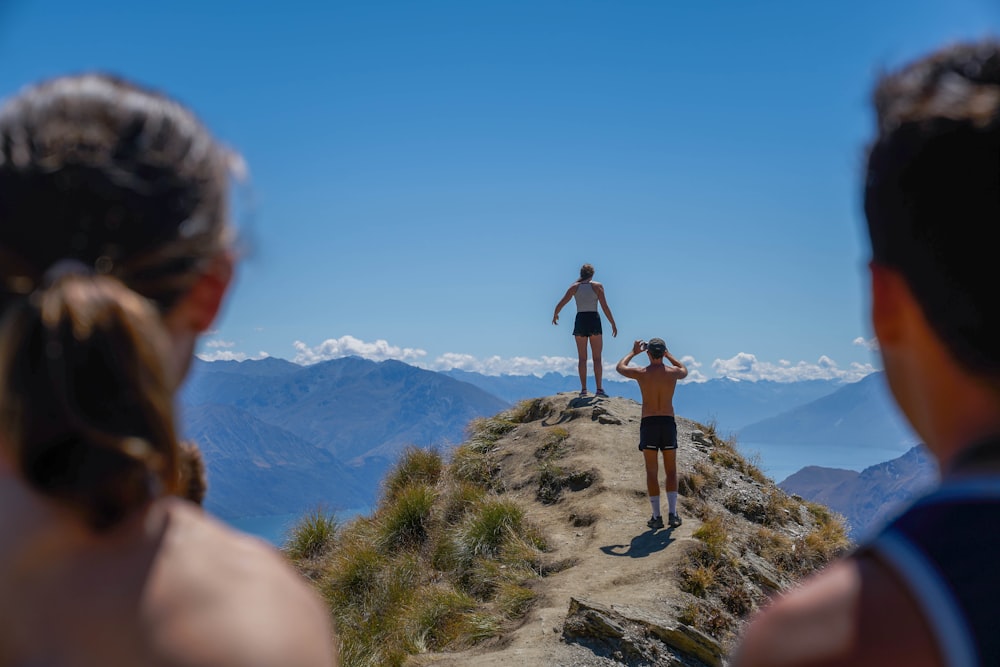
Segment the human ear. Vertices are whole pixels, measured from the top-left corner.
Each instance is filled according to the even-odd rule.
[[[871,298],[871,319],[874,332],[881,346],[890,345],[899,340],[904,328],[903,304],[909,294],[903,278],[897,271],[873,261],[869,263]]]
[[[232,257],[227,251],[214,256],[189,290],[185,293],[166,316],[170,328],[179,327],[191,330],[199,334],[209,329],[220,311],[234,273],[234,262]]]

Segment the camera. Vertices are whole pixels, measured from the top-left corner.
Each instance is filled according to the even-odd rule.
[[[645,340],[640,343],[640,350],[643,351],[647,350],[648,346],[648,344]]]

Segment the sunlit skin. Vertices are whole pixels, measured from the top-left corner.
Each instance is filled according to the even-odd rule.
[[[881,667],[885,665],[906,665],[910,667],[941,667],[945,666],[927,622],[911,594],[891,570],[871,556],[853,556],[836,563],[769,605],[750,623],[733,662],[734,667]],[[905,280],[894,270],[871,263],[871,319],[879,342],[887,378],[896,400],[914,428],[945,471],[967,444],[1000,432],[1000,397],[994,389],[959,366],[931,328]]]
[[[0,588],[5,594],[0,609],[0,665],[42,664],[63,665],[217,665],[278,664],[304,667],[338,665],[331,626],[320,601],[272,548],[207,516],[196,506],[176,498],[161,498],[138,510],[108,533],[95,534],[71,509],[41,497],[18,478],[0,445],[0,506],[18,510],[0,512]],[[185,297],[164,317],[171,346],[171,360],[180,381],[190,361],[193,341],[212,324],[221,306],[233,272],[232,257],[224,252],[215,259]],[[283,607],[281,616],[274,615],[275,603]],[[197,545],[197,557],[192,557],[191,545]],[[61,600],[55,607],[45,601]]]
[[[650,364],[645,367],[633,367],[628,364],[643,351],[643,341],[635,340],[631,351],[620,360],[615,368],[619,374],[638,381],[642,398],[642,417],[663,416],[674,416],[674,408],[672,402],[677,382],[687,376],[688,369],[667,350],[661,359],[646,351]],[[659,495],[657,450],[643,449],[648,495],[653,496]],[[678,487],[676,463],[676,449],[662,450],[663,465],[666,479],[665,488],[667,492],[676,492]],[[664,363],[664,359],[670,362],[670,367]]]
[[[597,391],[603,391],[603,368],[602,363],[603,339],[602,335],[593,335],[589,336],[575,336],[578,355],[578,372],[581,384],[581,391],[586,393],[587,360],[587,346],[589,338],[593,363],[596,387]],[[617,337],[617,327],[606,299],[604,285],[589,279],[581,279],[571,285],[556,306],[552,321],[552,325],[558,325],[559,313],[575,295],[580,285],[588,281],[592,285],[597,296],[599,304],[612,327],[612,336]]]

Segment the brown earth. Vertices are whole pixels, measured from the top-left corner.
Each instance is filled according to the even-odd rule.
[[[456,653],[425,654],[413,657],[406,665],[508,667],[524,665],[571,666],[638,664],[691,665],[704,664],[672,649],[654,649],[653,658],[627,654],[578,638],[566,640],[567,616],[573,600],[584,600],[586,605],[606,608],[629,619],[653,617],[658,625],[687,627],[676,620],[680,609],[691,604],[694,597],[679,588],[679,572],[687,552],[700,544],[691,534],[703,523],[689,510],[707,503],[684,497],[680,512],[684,522],[679,528],[654,531],[645,526],[651,512],[647,497],[642,456],[637,447],[641,406],[630,399],[583,397],[565,393],[534,401],[532,413],[516,428],[498,441],[496,450],[507,495],[517,498],[526,509],[526,515],[548,542],[548,559],[557,571],[532,583],[538,599],[521,624],[498,641]],[[678,417],[678,472],[682,474],[709,465],[714,444],[711,434],[702,439],[703,426]],[[756,481],[734,470],[717,471],[717,494],[743,498],[770,492],[771,480]],[[792,583],[762,562],[763,571],[750,576],[768,593]],[[791,538],[809,531],[808,521],[796,518],[785,531]],[[746,529],[744,518],[723,510],[735,533]],[[725,664],[724,650],[706,663]],[[631,630],[647,637],[652,633],[637,626]],[[662,512],[667,515],[666,493],[662,494]],[[608,623],[609,616],[598,616],[598,623]],[[625,622],[620,618],[609,622],[614,626]]]

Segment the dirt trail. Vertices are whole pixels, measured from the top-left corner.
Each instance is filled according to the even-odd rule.
[[[500,643],[451,654],[425,654],[410,660],[412,665],[511,667],[523,665],[620,665],[560,638],[571,597],[582,598],[609,606],[624,605],[671,615],[681,595],[677,588],[675,571],[700,522],[693,517],[682,515],[684,523],[680,528],[654,531],[645,526],[651,513],[646,491],[642,456],[637,447],[641,406],[629,399],[560,394],[543,400],[540,408],[549,415],[523,424],[498,442],[504,479],[510,496],[518,498],[526,509],[526,516],[547,538],[551,563],[572,559],[575,565],[538,580],[533,587],[539,598],[522,623]],[[580,490],[563,489],[560,499],[552,505],[537,500],[540,462],[549,457],[562,473],[575,474],[574,483]],[[691,465],[697,455],[690,434],[699,427],[689,420],[678,418],[678,470]],[[545,444],[559,439],[563,428],[568,435],[558,447],[558,457]],[[666,495],[662,494],[663,515],[667,512]]]

